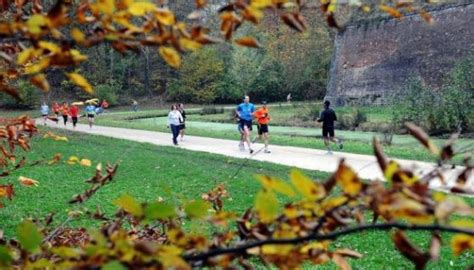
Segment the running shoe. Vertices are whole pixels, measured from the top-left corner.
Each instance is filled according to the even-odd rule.
[[[342,151],[343,147],[343,140],[341,139],[339,139],[338,144],[339,149],[341,149]]]
[[[252,149],[250,149],[250,154],[253,154],[254,152],[254,150]]]
[[[264,153],[271,153],[271,151],[267,149],[266,150],[265,148]]]

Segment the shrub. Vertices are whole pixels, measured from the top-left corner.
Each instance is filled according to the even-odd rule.
[[[200,114],[203,115],[215,114],[219,114],[224,113],[224,109],[223,107],[209,106],[204,106],[201,110]]]
[[[357,108],[348,113],[343,114],[339,116],[339,126],[341,129],[345,129],[354,130],[360,126],[363,123],[367,122],[367,114],[358,108]]]
[[[107,100],[107,102],[111,105],[116,105],[118,101],[118,97],[117,92],[119,90],[119,86],[115,83],[112,83],[108,84],[101,84],[96,86],[95,89],[96,96],[101,100]]]
[[[41,98],[42,96],[40,91],[34,86],[23,80],[18,81],[18,92],[21,100],[17,100],[10,96],[5,94],[5,95],[0,96],[0,105],[2,106],[14,108],[24,108],[31,109],[39,106],[41,102]]]

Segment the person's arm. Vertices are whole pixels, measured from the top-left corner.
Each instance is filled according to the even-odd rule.
[[[321,112],[319,117],[317,118],[317,122],[323,122],[324,120],[324,112],[325,111]]]
[[[184,122],[184,119],[182,114],[178,111],[177,113],[178,113],[179,122],[182,123]]]
[[[167,127],[168,129],[170,127],[171,121],[172,112],[169,112],[168,116]]]
[[[240,106],[241,105],[237,106],[236,110],[236,114],[239,119],[241,115],[240,116],[241,107]]]
[[[336,114],[333,110],[333,113],[334,121],[338,121],[337,118]]]

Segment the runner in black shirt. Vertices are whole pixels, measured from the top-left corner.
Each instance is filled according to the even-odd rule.
[[[324,109],[321,113],[319,118],[316,120],[323,123],[322,132],[324,142],[328,150],[327,154],[332,154],[332,151],[330,145],[330,141],[331,141],[338,144],[339,148],[342,149],[343,147],[343,143],[341,139],[335,139],[334,122],[338,120],[334,111],[330,106],[330,103],[327,99],[324,103]]]
[[[180,140],[183,141],[184,133],[186,128],[185,124],[186,118],[186,113],[184,109],[184,104],[180,103],[179,106],[178,110],[179,110],[182,116],[182,122],[180,126],[180,130],[179,132],[181,137]]]

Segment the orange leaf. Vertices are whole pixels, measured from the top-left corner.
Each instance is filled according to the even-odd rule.
[[[166,47],[162,46],[159,48],[159,52],[163,59],[171,66],[175,68],[179,68],[181,64],[181,57],[177,51],[173,48],[171,47]]]
[[[38,74],[32,77],[31,78],[30,80],[32,84],[41,89],[45,92],[47,92],[50,90],[50,86],[48,80],[47,82],[46,76],[42,73],[40,74]]]
[[[29,178],[21,176],[20,175],[19,179],[18,179],[21,184],[25,186],[38,186],[39,182],[36,180]]]
[[[198,9],[205,7],[206,3],[207,5],[206,0],[195,0],[196,6]]]
[[[395,8],[382,4],[379,6],[380,10],[381,10],[387,13],[391,16],[397,18],[401,18],[403,16],[400,11]]]
[[[245,37],[235,40],[235,43],[242,46],[256,48],[260,48],[261,46],[254,38],[250,37]]]

